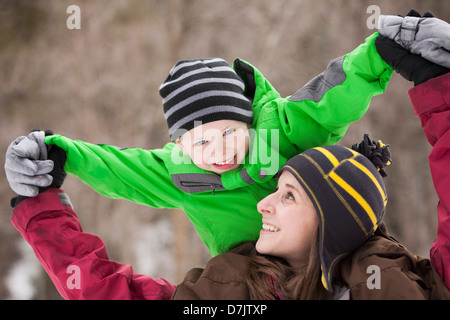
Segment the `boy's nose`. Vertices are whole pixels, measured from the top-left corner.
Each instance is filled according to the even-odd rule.
[[[219,158],[223,156],[225,150],[225,146],[224,142],[222,138],[215,138],[213,141],[213,147],[211,152],[211,156],[213,157],[217,157]],[[222,161],[226,159],[217,159],[218,161]]]

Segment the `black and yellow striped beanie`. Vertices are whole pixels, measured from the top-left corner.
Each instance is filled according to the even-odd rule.
[[[362,143],[354,145],[351,149],[340,146],[327,146],[310,149],[288,160],[280,170],[278,174],[286,170],[293,174],[312,200],[319,218],[320,256],[322,271],[322,283],[328,291],[332,292],[332,279],[334,268],[340,260],[363,244],[375,231],[384,215],[387,202],[387,196],[385,186],[382,180],[382,175],[385,176],[384,169],[390,162],[390,153],[387,147],[380,142],[371,141],[367,134]]]
[[[159,89],[160,94],[163,99],[164,114],[168,124],[170,137],[173,142],[184,133],[201,124],[219,120],[236,120],[251,124],[253,120],[252,104],[244,94],[245,86],[242,80],[227,62],[219,58],[211,58],[207,59],[183,60],[176,63]]]

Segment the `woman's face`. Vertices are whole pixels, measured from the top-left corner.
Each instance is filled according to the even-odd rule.
[[[299,183],[290,172],[284,171],[279,178],[276,191],[259,202],[257,208],[262,215],[263,228],[260,233],[260,237],[256,244],[256,248],[259,253],[277,256],[283,258],[293,267],[299,267],[306,263],[307,261],[310,248],[315,238],[318,226],[318,219],[315,208],[310,199]]]

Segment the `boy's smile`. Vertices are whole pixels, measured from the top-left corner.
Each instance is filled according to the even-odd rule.
[[[183,153],[190,156],[192,160],[199,168],[219,174],[231,170],[238,168],[244,160],[249,148],[249,141],[248,126],[246,123],[234,120],[218,120],[198,126],[182,135],[176,142]]]
[[[233,158],[230,158],[230,159],[220,163],[213,163],[212,165],[219,170],[225,171],[223,170],[228,170],[233,167],[236,164],[237,156],[236,154]]]

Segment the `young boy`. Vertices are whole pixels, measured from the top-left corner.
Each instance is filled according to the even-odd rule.
[[[171,141],[161,149],[149,150],[135,148],[121,149],[106,145],[96,145],[80,141],[75,141],[60,135],[45,136],[45,144],[59,146],[68,153],[64,170],[78,177],[100,194],[113,198],[119,198],[159,208],[176,208],[184,210],[194,225],[199,235],[208,248],[212,256],[225,252],[243,242],[257,240],[261,227],[261,220],[255,205],[274,190],[276,183],[272,177],[287,159],[307,149],[317,146],[334,144],[342,138],[351,122],[357,121],[366,111],[373,96],[384,92],[391,76],[393,69],[381,59],[375,47],[376,32],[352,52],[331,62],[323,73],[313,79],[292,96],[283,99],[256,67],[240,59],[235,59],[232,69],[223,59],[203,59],[177,62],[160,88]]]

